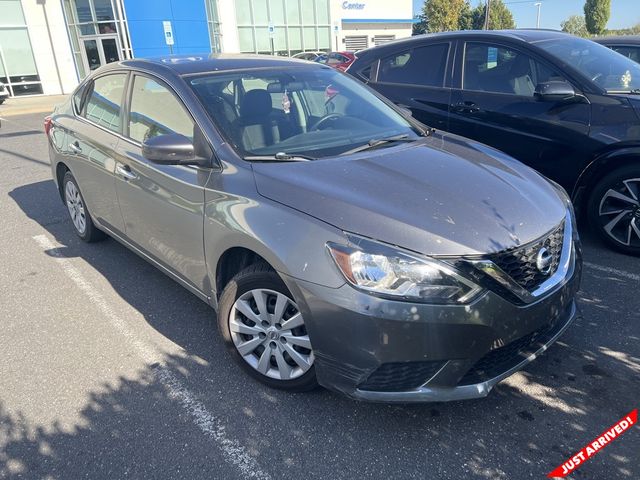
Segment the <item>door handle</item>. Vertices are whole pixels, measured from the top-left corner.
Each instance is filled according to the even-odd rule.
[[[138,178],[137,174],[131,170],[129,166],[120,163],[116,163],[116,173],[120,176],[126,180],[133,180]]]
[[[460,102],[452,105],[453,110],[457,112],[464,113],[475,113],[480,111],[480,107],[475,103],[471,101]]]
[[[78,154],[82,152],[82,148],[80,146],[78,141],[76,141],[69,144],[69,149],[74,153]]]

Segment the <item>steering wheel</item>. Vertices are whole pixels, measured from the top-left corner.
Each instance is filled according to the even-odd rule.
[[[311,127],[309,131],[314,131],[321,130],[322,125],[329,123],[327,122],[338,120],[336,119],[340,118],[344,116],[341,114],[335,113],[331,113],[327,115],[326,115],[320,119]]]

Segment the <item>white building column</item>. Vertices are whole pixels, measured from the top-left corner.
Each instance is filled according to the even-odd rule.
[[[67,31],[67,27],[60,0],[22,0],[22,6],[31,42],[34,57],[44,94],[68,94],[78,85],[78,79]]]

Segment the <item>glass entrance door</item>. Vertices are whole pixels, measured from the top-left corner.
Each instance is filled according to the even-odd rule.
[[[110,36],[100,35],[98,36],[82,37],[82,43],[83,47],[82,52],[86,68],[90,71],[92,71],[108,63],[119,61],[121,59],[118,39],[116,35]]]

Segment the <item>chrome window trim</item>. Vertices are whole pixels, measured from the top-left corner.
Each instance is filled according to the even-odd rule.
[[[514,281],[511,277],[492,261],[487,259],[471,260],[465,260],[478,269],[491,277],[514,294],[523,302],[527,304],[531,303],[537,300],[564,284],[566,279],[569,277],[575,266],[575,247],[573,241],[573,226],[570,211],[567,211],[564,221],[565,223],[561,257],[556,272],[540,285],[535,290],[531,292],[524,288]]]

